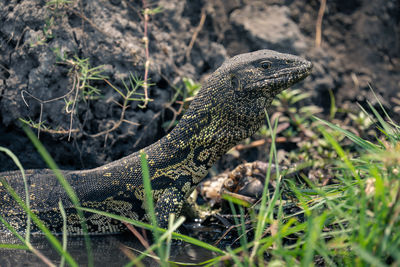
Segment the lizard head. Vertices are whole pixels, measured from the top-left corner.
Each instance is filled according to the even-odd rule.
[[[228,60],[216,71],[215,75],[216,79],[213,83],[224,89],[218,90],[218,95],[213,95],[222,103],[215,103],[218,108],[218,112],[226,116],[225,120],[231,122],[235,123],[235,130],[244,132],[243,136],[251,134],[264,121],[265,115],[265,108],[268,108],[271,102],[275,96],[285,89],[307,77],[310,73],[312,68],[312,63],[300,57],[268,50],[259,50],[259,51],[237,55]]]
[[[269,50],[259,50],[259,51],[238,55],[226,61],[221,67],[224,73],[229,73],[226,82],[234,94],[237,95],[236,100],[245,100],[248,106],[249,101],[254,101],[261,98],[271,101],[275,96],[292,85],[302,80],[310,74],[312,67],[312,63],[300,57],[288,54],[285,54]]]

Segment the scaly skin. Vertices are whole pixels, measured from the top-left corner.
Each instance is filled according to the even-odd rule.
[[[239,55],[228,60],[214,72],[203,86],[178,124],[170,133],[157,142],[143,149],[147,155],[157,216],[161,226],[166,226],[169,213],[179,214],[184,200],[198,183],[206,176],[209,168],[228,150],[242,140],[252,135],[265,121],[265,112],[274,97],[283,90],[306,77],[311,72],[312,64],[301,58],[268,50],[262,50]],[[95,169],[79,171],[61,171],[74,189],[83,206],[105,211],[140,220],[146,219],[143,202],[144,194],[139,153],[134,153],[128,156]],[[66,210],[69,233],[81,233],[80,223],[73,206],[51,170],[27,170],[31,208],[53,232],[61,232],[62,218],[58,210],[58,202],[60,198]],[[4,187],[0,185],[0,214],[19,231],[24,232],[26,227],[26,215],[8,193]],[[122,231],[126,228],[120,223],[105,217],[86,213],[90,233],[113,233]],[[17,192],[20,196],[24,196],[24,188],[21,174],[17,171],[0,173]],[[2,224],[0,230],[7,231]],[[38,230],[34,225],[33,232]]]

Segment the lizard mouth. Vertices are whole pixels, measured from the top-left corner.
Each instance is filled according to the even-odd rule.
[[[248,84],[248,87],[263,89],[264,93],[270,95],[271,93],[271,89],[277,89],[276,94],[296,83],[304,79],[311,73],[312,67],[312,63],[307,61],[306,63],[300,66],[293,67],[289,67],[276,72],[271,75],[262,78]]]
[[[302,80],[308,76],[311,72],[312,66],[311,62],[307,62],[310,64],[305,64],[301,66],[291,67],[290,67],[280,70],[264,79],[263,79],[268,85],[268,83],[272,84],[277,83],[281,84],[283,82],[287,82],[289,86],[297,82]]]

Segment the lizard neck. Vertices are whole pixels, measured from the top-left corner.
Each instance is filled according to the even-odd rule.
[[[209,169],[219,158],[240,141],[253,134],[260,126],[262,119],[246,118],[246,114],[238,114],[238,112],[229,112],[236,107],[231,105],[231,101],[221,101],[220,96],[214,95],[216,90],[212,86],[223,86],[223,77],[228,75],[218,75],[218,73],[211,78],[208,83],[203,87],[182,118],[179,123],[170,133],[154,144],[148,147],[144,150],[148,156],[148,161],[152,178],[153,179],[157,178],[162,175],[174,180],[179,180],[182,176],[186,176],[185,181],[190,180],[193,186],[199,183],[207,174]],[[253,120],[252,126],[249,127],[249,119]]]

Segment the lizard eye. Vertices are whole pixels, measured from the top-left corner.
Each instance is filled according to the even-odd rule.
[[[269,69],[272,65],[273,64],[269,61],[264,61],[260,63],[261,68],[265,69]]]

